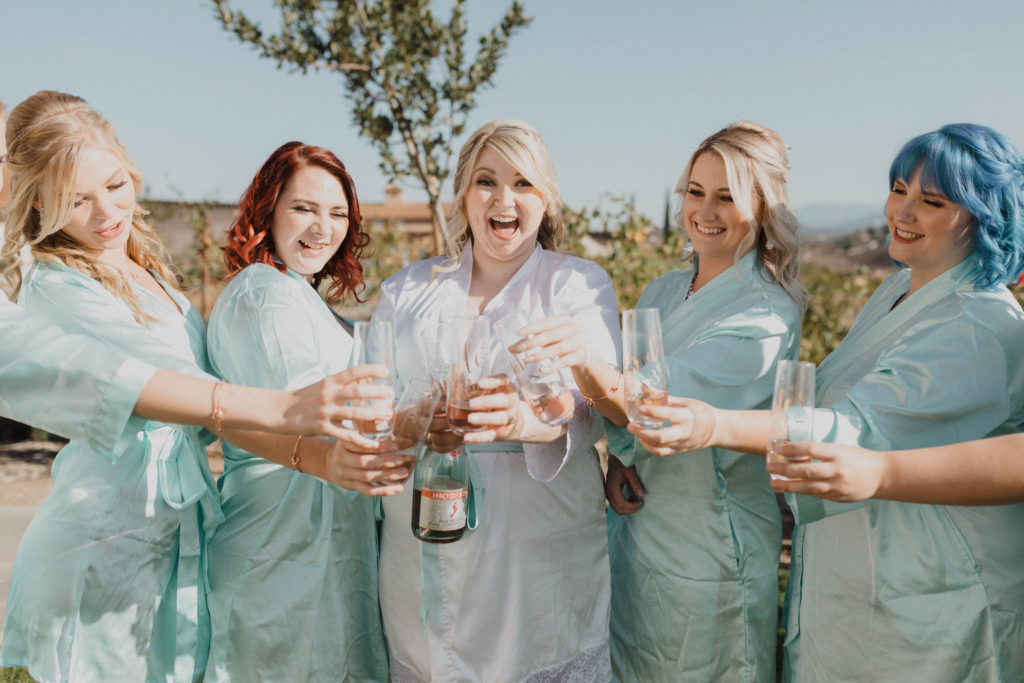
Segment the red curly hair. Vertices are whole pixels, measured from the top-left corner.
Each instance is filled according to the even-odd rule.
[[[223,249],[229,275],[233,275],[254,263],[265,263],[284,273],[287,269],[276,256],[273,238],[270,234],[275,206],[282,189],[300,167],[311,166],[322,168],[338,179],[343,189],[348,205],[348,231],[337,252],[312,279],[313,286],[317,288],[324,279],[330,279],[327,295],[328,299],[335,300],[350,294],[359,302],[358,290],[364,289],[363,269],[359,259],[371,238],[362,230],[359,204],[354,183],[342,162],[328,149],[292,141],[280,146],[262,166],[240,200],[239,212],[228,233],[228,243]]]

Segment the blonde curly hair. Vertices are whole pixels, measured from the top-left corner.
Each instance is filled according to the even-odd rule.
[[[453,182],[455,194],[453,204],[455,210],[448,224],[449,241],[447,253],[453,264],[459,260],[466,244],[470,242],[472,236],[465,205],[471,177],[481,153],[486,149],[491,149],[512,166],[541,193],[545,202],[545,212],[536,238],[543,248],[557,252],[564,240],[566,232],[562,216],[562,202],[559,195],[556,174],[545,143],[537,131],[527,124],[517,120],[492,120],[473,133],[461,149]]]
[[[113,125],[76,96],[54,91],[39,91],[11,110],[6,133],[10,187],[10,199],[6,214],[5,243],[0,254],[0,271],[12,286],[14,299],[23,283],[17,257],[23,245],[28,245],[35,260],[60,263],[86,274],[129,305],[136,320],[145,325],[155,319],[144,313],[130,286],[127,274],[100,261],[62,230],[70,221],[76,197],[75,181],[83,151],[95,147],[109,151],[117,157],[131,179],[137,196],[142,189],[142,174],[118,140]],[[128,258],[144,268],[155,271],[174,287],[179,280],[167,262],[164,248],[155,232],[143,219],[147,212],[136,203],[133,209],[132,226],[125,248]]]
[[[728,126],[704,140],[692,154],[675,189],[676,193],[684,198],[694,163],[703,153],[716,153],[725,164],[730,191],[735,205],[752,229],[737,247],[736,260],[753,247],[757,250],[758,261],[771,277],[801,306],[806,306],[807,293],[799,281],[797,221],[789,202],[787,184],[789,167],[786,147],[781,137],[773,130],[750,121],[742,121]],[[682,201],[676,216],[676,223],[682,224]]]

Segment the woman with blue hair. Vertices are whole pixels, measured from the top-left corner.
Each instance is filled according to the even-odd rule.
[[[788,437],[882,450],[926,448],[1015,431],[1024,416],[1024,313],[1005,286],[1019,275],[1024,255],[1024,161],[1008,139],[985,126],[957,124],[914,138],[901,149],[890,169],[890,192],[885,211],[890,233],[890,255],[905,267],[882,283],[857,317],[849,334],[817,370],[817,401],[810,430],[791,419]],[[848,503],[790,494],[789,501],[797,521],[786,617],[786,680],[862,680],[995,681],[1024,680],[1024,541],[1024,504],[966,507],[871,500]],[[647,407],[648,414],[673,423],[660,431],[629,427],[645,447],[657,456],[711,445],[760,453],[775,435],[768,411],[730,411],[679,398],[668,407]]]

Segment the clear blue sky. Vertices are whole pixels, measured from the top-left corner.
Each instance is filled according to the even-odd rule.
[[[1017,0],[911,2],[907,0],[721,2],[577,0],[523,0],[534,22],[514,37],[492,87],[481,95],[469,129],[493,118],[520,118],[536,126],[549,144],[567,205],[593,205],[606,193],[633,195],[642,211],[660,221],[666,191],[674,184],[695,144],[727,122],[747,118],[777,129],[791,147],[791,197],[796,208],[825,204],[883,205],[889,160],[904,140],[948,122],[971,121],[993,126],[1024,147],[1024,2]],[[372,147],[354,133],[341,80],[333,75],[302,75],[281,71],[221,29],[205,0],[0,0],[0,97],[11,106],[40,88],[58,89],[81,95],[115,124],[121,138],[143,170],[151,197],[236,200],[262,161],[278,145],[292,138],[332,148],[350,167],[363,201],[381,201],[385,182]],[[469,0],[468,17],[474,38],[498,20],[509,3],[497,0]],[[235,0],[234,6],[273,22],[273,0]],[[446,17],[449,2],[439,0],[436,7]],[[406,198],[422,197],[410,186]]]

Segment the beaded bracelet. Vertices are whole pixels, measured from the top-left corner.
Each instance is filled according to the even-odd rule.
[[[221,403],[221,393],[224,384],[224,380],[219,380],[215,385],[212,391],[211,398],[211,412],[210,416],[213,423],[214,431],[219,432],[222,430],[224,413]]]
[[[298,451],[299,444],[302,438],[302,435],[299,435],[296,440],[293,449],[290,462],[292,467],[297,471],[304,474],[300,466],[300,457]]]

